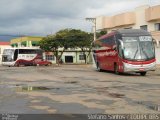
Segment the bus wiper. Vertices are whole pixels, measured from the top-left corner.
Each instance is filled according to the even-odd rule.
[[[143,47],[142,46],[142,50],[145,55],[147,58],[148,59],[149,58],[146,52],[146,50],[145,52]]]
[[[135,59],[136,56],[138,52],[138,47],[133,58]]]

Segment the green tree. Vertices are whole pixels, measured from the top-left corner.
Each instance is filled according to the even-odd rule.
[[[55,37],[55,35],[49,35],[45,37],[44,37],[39,43],[41,49],[45,50],[43,51],[48,51],[53,52],[54,56],[56,56],[56,63],[60,64],[58,62],[58,49],[60,45],[60,43]]]
[[[104,30],[101,31],[96,33],[97,38],[98,38],[108,33],[106,32],[108,31],[102,31]]]
[[[64,52],[65,51],[69,48],[74,48],[75,47],[73,38],[74,34],[71,32],[74,30],[70,29],[64,29],[59,31],[55,34],[55,38],[58,42],[59,40],[59,47],[63,48],[59,57],[58,56],[58,60],[60,60]]]
[[[78,30],[80,31],[77,31],[76,35],[75,33],[76,46],[81,49],[82,52],[85,60],[85,63],[87,63],[87,59],[89,56],[91,52],[92,47],[91,44],[93,40],[93,34],[82,31]],[[88,55],[87,53],[88,51]]]
[[[69,48],[81,48],[82,51],[85,59],[85,64],[86,62],[86,51],[90,51],[91,51],[91,43],[93,38],[92,35],[83,31],[74,29],[65,29],[58,31],[56,34],[47,36],[48,37],[44,37],[40,42],[40,46],[43,50],[48,51],[52,51],[56,57],[56,61],[59,65],[59,62],[64,52],[65,51]],[[58,56],[58,48],[62,48],[62,50],[60,56]],[[87,59],[88,57],[90,53],[90,52],[89,53],[87,56]]]

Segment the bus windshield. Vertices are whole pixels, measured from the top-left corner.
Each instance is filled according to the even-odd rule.
[[[3,62],[12,62],[13,60],[14,51],[16,50],[12,49],[4,49],[2,59]]]
[[[123,49],[124,57],[125,59],[134,60],[147,60],[151,59],[155,57],[154,50],[154,46],[152,41],[152,37],[150,36],[142,36],[138,37],[125,37],[121,38],[123,39],[123,46],[124,44]]]

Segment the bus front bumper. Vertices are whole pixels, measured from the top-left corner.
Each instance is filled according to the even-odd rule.
[[[2,62],[2,65],[5,66],[14,66],[15,62]]]
[[[156,62],[151,63],[147,64],[135,65],[123,62],[124,72],[141,72],[145,71],[143,72],[148,71],[155,71],[156,67]]]

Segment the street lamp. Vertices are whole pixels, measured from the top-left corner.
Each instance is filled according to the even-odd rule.
[[[86,18],[86,21],[89,21],[93,23],[94,24],[93,28],[94,26],[94,42],[96,39],[96,18]]]

